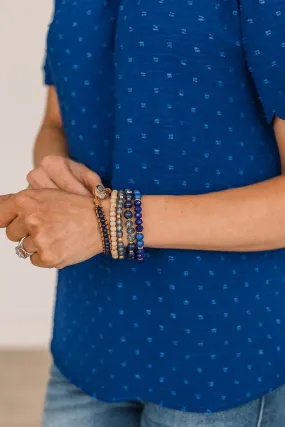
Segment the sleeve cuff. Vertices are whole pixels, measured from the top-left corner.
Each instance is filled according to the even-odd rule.
[[[260,100],[264,110],[266,118],[268,123],[271,123],[274,117],[276,116],[284,120],[285,120],[285,90],[279,89],[275,89],[274,84],[266,83],[267,88],[263,90],[261,89],[259,90],[260,96]]]
[[[48,59],[46,56],[45,62],[42,68],[43,74],[43,80],[44,84],[50,86],[48,85],[53,85],[53,80],[51,75],[51,71],[48,63]]]

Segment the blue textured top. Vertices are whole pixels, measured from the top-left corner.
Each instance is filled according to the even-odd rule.
[[[137,187],[145,194],[200,194],[249,185],[280,174],[279,157],[271,122],[275,113],[285,120],[285,4],[283,0],[242,0],[240,10],[237,0],[76,0],[58,0],[48,36],[46,70],[46,83],[55,85],[59,99],[64,127],[72,159],[83,163],[101,175],[105,184],[118,188]],[[56,365],[69,380],[86,392],[104,401],[141,400],[187,411],[210,412],[234,407],[258,397],[285,382],[285,250],[249,253],[234,253],[151,249],[143,266],[130,261],[118,262],[102,255],[84,263],[64,269],[59,275],[52,350]]]

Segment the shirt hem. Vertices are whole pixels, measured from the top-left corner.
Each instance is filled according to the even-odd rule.
[[[175,405],[172,406],[153,400],[144,399],[142,395],[142,402],[147,403],[153,404],[157,405],[166,409],[174,410],[182,412],[197,413],[207,414],[212,413],[217,413],[235,409],[250,403],[256,400],[260,399],[264,396],[269,394],[273,392],[280,387],[285,384],[285,378],[281,378],[273,384],[270,390],[267,388],[255,394],[252,394],[249,398],[239,399],[234,402],[230,404],[222,404],[214,408],[210,409],[189,405],[185,405],[181,406]],[[106,397],[103,393],[97,392],[91,392],[91,390],[83,385],[75,378],[69,375],[65,369],[58,361],[52,351],[53,360],[56,367],[65,378],[72,384],[84,393],[102,402],[107,403],[117,403],[131,401],[137,401],[133,394],[128,395],[127,393],[122,397],[114,397],[111,399]]]

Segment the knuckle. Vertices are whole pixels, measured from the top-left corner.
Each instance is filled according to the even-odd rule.
[[[49,168],[54,166],[55,164],[59,164],[63,163],[63,159],[64,160],[62,157],[54,155],[47,155],[41,160],[40,165],[42,167],[45,169],[49,169]]]
[[[93,170],[88,169],[86,172],[87,181],[93,184],[94,185],[99,185],[101,183],[101,179],[99,175],[95,172],[91,171]]]
[[[26,178],[29,183],[32,184],[38,181],[38,178],[40,174],[40,170],[38,168],[33,170],[28,173]]]
[[[29,198],[28,191],[26,190],[24,190],[15,195],[15,201],[16,205],[20,208],[25,208],[28,204],[30,200]]]
[[[34,175],[34,171],[35,170],[31,171],[27,174],[26,178],[29,183],[31,183],[32,179],[33,180]]]
[[[87,176],[91,178],[93,177],[94,178],[98,180],[98,181],[102,181],[101,180],[98,174],[95,172],[89,169],[87,171]]]
[[[40,227],[41,223],[42,222],[40,217],[37,211],[26,216],[25,221],[26,225],[33,228],[37,228]]]
[[[34,185],[36,181],[36,175],[35,171],[30,171],[32,172],[29,172],[26,178],[27,182],[31,185]]]
[[[90,171],[89,167],[88,169],[87,167],[84,163],[80,162],[77,162],[78,169],[79,168],[80,168],[85,171],[86,169],[86,171]]]
[[[44,168],[49,166],[50,164],[54,162],[54,157],[56,156],[52,155],[48,155],[46,156],[41,160],[40,165],[41,166]]]
[[[54,253],[49,250],[45,250],[41,253],[40,257],[43,264],[43,265],[48,266],[55,266],[58,262]]]

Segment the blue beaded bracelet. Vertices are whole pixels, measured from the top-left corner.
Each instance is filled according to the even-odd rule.
[[[134,207],[135,213],[136,235],[136,260],[139,262],[143,262],[145,257],[144,242],[144,234],[142,233],[144,228],[143,226],[142,213],[142,196],[140,191],[136,189],[133,193],[134,195]]]
[[[123,190],[118,191],[117,207],[116,214],[117,214],[116,221],[116,227],[118,243],[118,254],[119,260],[121,260],[125,259],[126,253],[125,247],[123,241],[123,213],[124,199],[125,195]]]
[[[133,219],[133,214],[132,210],[133,206],[133,195],[134,195],[132,190],[127,189],[126,191],[125,189],[125,201],[124,205],[125,209],[124,216],[126,220],[127,220],[125,224],[127,229],[127,238],[129,243],[128,244],[127,248],[128,254],[128,258],[131,259],[135,259],[136,257],[135,251],[136,247],[135,243],[136,233],[132,219]]]

